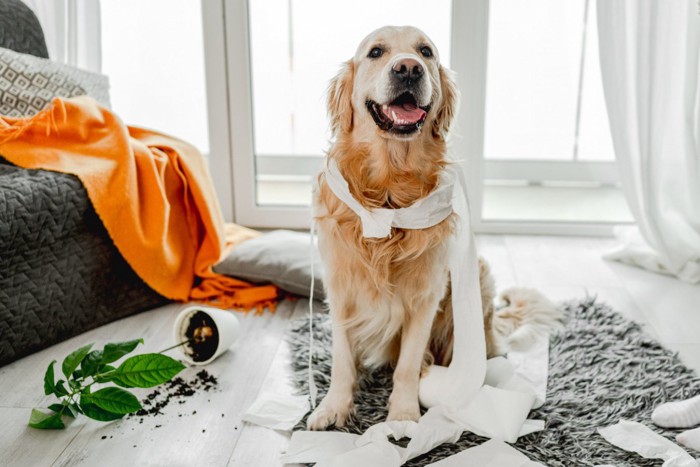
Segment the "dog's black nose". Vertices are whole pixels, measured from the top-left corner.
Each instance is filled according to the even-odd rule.
[[[392,71],[394,78],[406,84],[410,84],[419,80],[423,75],[424,71],[422,66],[416,59],[406,58],[396,62],[392,67]]]

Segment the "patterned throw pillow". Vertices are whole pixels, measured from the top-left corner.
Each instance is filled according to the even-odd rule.
[[[56,97],[68,98],[83,95],[87,95],[92,97],[105,107],[110,107],[109,96],[109,82],[107,76],[83,70],[50,60],[16,52],[5,48],[0,48],[0,114],[12,117],[25,117],[34,115],[44,108]]]

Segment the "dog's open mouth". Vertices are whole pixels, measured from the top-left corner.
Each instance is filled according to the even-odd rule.
[[[430,105],[419,107],[415,98],[411,93],[405,92],[389,103],[381,105],[371,100],[366,100],[366,105],[377,126],[383,130],[400,134],[410,134],[420,130],[430,109]]]

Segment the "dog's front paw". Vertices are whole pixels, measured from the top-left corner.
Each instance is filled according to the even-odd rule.
[[[307,421],[307,428],[310,430],[323,430],[332,425],[339,427],[343,427],[348,418],[354,411],[354,405],[351,398],[349,403],[337,401],[329,401],[327,396],[323,401],[314,411],[309,417]]]
[[[389,413],[386,421],[418,421],[421,415],[420,410],[418,403],[414,405],[400,407],[395,404],[392,404],[389,409]]]

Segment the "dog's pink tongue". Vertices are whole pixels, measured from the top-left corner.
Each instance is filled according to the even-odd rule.
[[[383,111],[387,117],[397,124],[413,124],[421,120],[426,114],[426,112],[415,105],[411,103],[407,103],[400,105],[389,105],[383,107]]]

